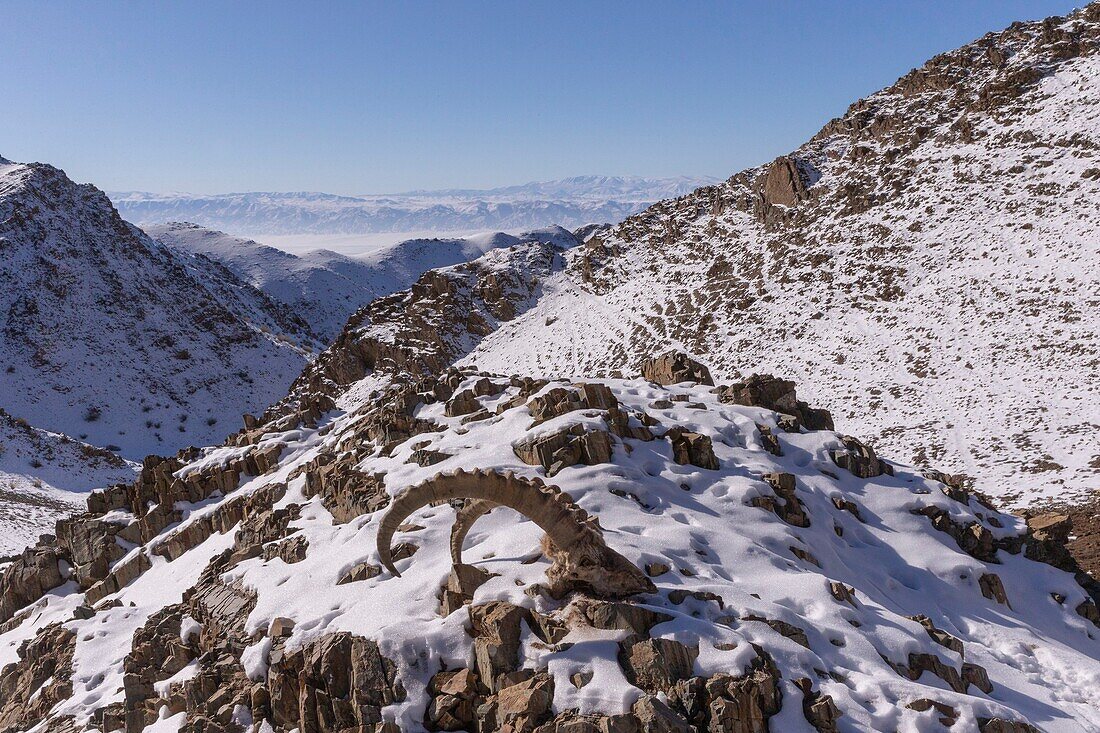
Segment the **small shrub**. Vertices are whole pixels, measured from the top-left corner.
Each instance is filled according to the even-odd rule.
[[[98,407],[90,406],[85,409],[83,417],[86,422],[96,422],[102,417],[102,410]]]

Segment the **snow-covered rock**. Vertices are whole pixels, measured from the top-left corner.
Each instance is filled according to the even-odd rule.
[[[1078,731],[1100,727],[1100,614],[1072,573],[1030,558],[1057,556],[1017,518],[992,509],[964,491],[900,464],[878,459],[856,440],[826,430],[806,431],[770,409],[737,405],[708,386],[613,379],[556,382],[480,375],[471,371],[408,382],[380,372],[364,377],[343,409],[317,422],[262,427],[243,433],[230,444],[147,467],[137,484],[93,496],[91,513],[62,524],[56,545],[41,545],[18,560],[0,581],[0,677],[10,696],[0,703],[0,724],[37,731],[95,724],[105,730],[154,724],[246,721],[247,731],[344,730],[388,720],[407,731],[443,726],[559,730],[583,723],[634,729],[656,715],[675,729],[751,731],[919,731],[953,723],[959,730]],[[422,507],[403,520],[394,539],[397,577],[375,545],[389,506],[411,488],[478,469],[518,493],[497,499],[532,512],[531,491],[561,508],[563,527],[587,525],[653,585],[622,601],[591,591],[550,595],[547,573],[573,546],[539,547],[540,527],[500,506],[472,526],[455,573],[447,541],[456,515],[447,502]],[[563,436],[604,436],[601,455],[562,446],[543,463],[522,446]],[[707,451],[681,451],[687,440]]]
[[[14,555],[35,542],[41,534],[53,533],[55,519],[80,511],[86,503],[87,491],[134,480],[139,466],[109,451],[74,440],[67,436],[38,429],[0,409],[0,549],[0,558]]]

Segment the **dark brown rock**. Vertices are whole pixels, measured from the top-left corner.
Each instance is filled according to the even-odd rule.
[[[693,673],[694,662],[698,654],[698,649],[689,647],[670,639],[643,639],[635,636],[620,642],[619,661],[628,680],[632,684],[650,693],[668,692],[674,683],[690,678]]]
[[[833,430],[832,418],[827,410],[811,408],[808,404],[797,399],[794,382],[782,379],[766,374],[754,374],[744,381],[727,386],[719,387],[716,391],[721,401],[728,404],[759,407],[795,417],[799,424],[809,430]],[[792,424],[786,428],[790,431],[795,428]]]
[[[699,433],[690,432],[680,427],[674,427],[665,434],[672,446],[673,459],[680,465],[692,465],[711,470],[718,470],[719,462],[713,451],[713,445],[710,437]]]
[[[873,478],[884,474],[893,475],[893,468],[877,457],[873,449],[852,436],[842,436],[841,440],[844,446],[844,450],[834,450],[830,452],[830,456],[836,465],[863,479]]]

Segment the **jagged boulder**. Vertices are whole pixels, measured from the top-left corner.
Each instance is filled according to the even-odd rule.
[[[719,674],[709,678],[696,677],[675,683],[668,696],[670,707],[682,715],[697,730],[721,731],[725,733],[769,733],[768,719],[780,711],[782,700],[779,672],[771,658],[756,646],[757,655],[746,674],[739,676]]]
[[[619,662],[628,680],[634,685],[652,694],[668,693],[674,684],[693,676],[694,663],[699,653],[697,648],[694,649],[672,639],[652,638],[648,639],[632,636],[619,643]]]
[[[891,466],[877,456],[874,450],[857,439],[850,436],[842,436],[841,438],[844,448],[831,451],[830,456],[836,465],[863,479],[873,478],[884,474],[893,476],[893,470]]]
[[[585,429],[583,425],[575,424],[550,433],[539,434],[515,443],[512,448],[519,459],[530,465],[539,465],[546,469],[548,476],[553,476],[565,468],[578,464],[593,465],[610,461],[612,452],[611,441],[606,431],[595,429]]]
[[[694,465],[706,469],[715,470],[719,469],[719,462],[713,451],[713,444],[710,436],[688,431],[681,427],[676,427],[669,430],[665,435],[670,441],[675,462],[681,465]]]
[[[760,407],[791,416],[798,422],[790,426],[794,431],[799,425],[809,430],[834,430],[832,418],[828,410],[812,408],[806,403],[797,399],[794,382],[778,378],[768,374],[754,374],[744,381],[719,387],[716,391],[721,401],[730,404]]]
[[[473,730],[477,721],[477,705],[483,689],[476,673],[467,668],[437,673],[430,681],[428,691],[432,698],[425,715],[425,726],[431,731],[444,731]]]
[[[548,673],[539,673],[501,690],[489,698],[477,711],[482,730],[498,730],[510,733],[530,733],[550,716],[554,690],[554,680]]]
[[[370,729],[382,722],[381,708],[405,699],[405,691],[396,679],[396,668],[393,662],[383,656],[374,642],[345,632],[327,635],[292,652],[275,649],[270,654],[267,688],[273,722],[285,730],[297,728],[303,731],[331,732]]]
[[[684,353],[673,350],[657,356],[644,360],[641,365],[642,376],[649,381],[662,385],[669,385],[690,382],[707,385],[714,385],[713,380],[707,367],[694,360]]]

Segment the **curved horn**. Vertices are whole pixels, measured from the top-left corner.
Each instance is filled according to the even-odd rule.
[[[441,474],[408,489],[395,499],[381,521],[377,535],[377,550],[381,564],[395,576],[400,576],[393,564],[391,547],[393,535],[408,516],[424,506],[437,502],[461,498],[481,499],[510,508],[528,517],[545,532],[557,547],[567,549],[592,536],[596,531],[586,524],[587,514],[573,503],[570,497],[555,487],[547,487],[539,480],[529,480],[517,477],[512,473],[479,470],[474,472],[460,470],[450,474]]]
[[[484,499],[475,499],[469,501],[458,510],[455,521],[452,527],[450,541],[450,548],[452,561],[455,565],[462,564],[462,546],[467,535],[478,519],[496,508],[500,504]]]

